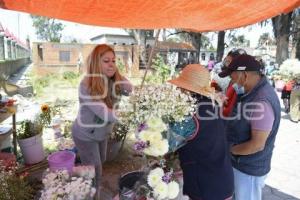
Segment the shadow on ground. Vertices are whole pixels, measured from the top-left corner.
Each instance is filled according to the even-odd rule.
[[[126,140],[124,147],[122,149],[118,155],[113,161],[107,162],[104,164],[103,169],[103,179],[101,185],[102,185],[101,200],[110,200],[115,196],[118,194],[118,182],[120,177],[125,174],[129,172],[134,171],[141,169],[143,162],[142,158],[138,156],[135,155],[132,148],[133,144],[131,140]]]
[[[270,186],[266,185],[264,188],[263,192],[263,196],[262,200],[300,200],[300,199],[290,195],[282,192],[276,188],[274,188]]]

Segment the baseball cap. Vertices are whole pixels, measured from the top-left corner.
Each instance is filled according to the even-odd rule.
[[[256,71],[260,72],[262,70],[262,66],[261,65],[253,56],[245,54],[242,54],[234,59],[229,65],[229,66],[220,73],[219,72],[219,76],[223,78],[224,77],[228,76],[234,71]]]

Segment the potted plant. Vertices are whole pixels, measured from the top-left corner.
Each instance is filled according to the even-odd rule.
[[[115,124],[111,135],[108,142],[107,155],[107,161],[112,161],[118,154],[122,147],[127,134],[129,129],[128,125],[121,122],[122,123],[117,123]]]
[[[50,109],[48,105],[42,105],[41,107],[41,111],[35,115],[34,119],[30,120],[26,120],[22,121],[20,126],[17,131],[17,140],[21,150],[24,160],[25,164],[33,164],[37,163],[41,161],[45,158],[43,146],[42,135],[43,128],[47,125],[49,125],[51,121],[51,118]]]

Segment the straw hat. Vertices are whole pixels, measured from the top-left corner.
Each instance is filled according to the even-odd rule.
[[[210,74],[208,70],[206,68],[199,64],[190,64],[186,66],[185,66],[178,77],[174,79],[167,81],[175,85],[178,87],[197,93],[211,98],[215,93],[215,89],[210,86]]]

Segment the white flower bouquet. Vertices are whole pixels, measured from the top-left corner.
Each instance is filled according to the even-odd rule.
[[[176,181],[175,174],[174,176],[173,170],[167,170],[159,166],[158,166],[140,175],[139,180],[135,184],[132,189],[128,188],[122,188],[121,195],[121,199],[136,200],[136,199],[143,200],[165,200],[174,199],[178,196],[180,189],[179,185]]]
[[[126,101],[120,104],[119,109],[121,116],[121,122],[130,126],[130,129],[135,131],[136,141],[133,148],[146,159],[148,164],[144,169],[146,176],[137,181],[134,188],[129,188],[129,194],[133,194],[139,197],[135,199],[175,199],[179,192],[179,185],[176,181],[173,175],[174,168],[169,165],[170,152],[174,151],[185,144],[189,135],[176,135],[176,131],[169,132],[170,124],[184,122],[186,118],[194,115],[196,104],[196,100],[188,93],[183,93],[180,89],[168,84],[163,85],[157,85],[145,86],[144,88],[136,90]]]
[[[48,199],[57,200],[92,200],[96,192],[96,188],[93,187],[93,180],[91,175],[94,174],[90,170],[90,168],[84,168],[85,173],[78,169],[76,170],[77,175],[85,174],[83,177],[79,176],[70,176],[67,170],[58,171],[54,172],[46,171],[46,174],[42,181],[44,185],[44,189],[42,191],[41,195],[40,200],[50,200]]]
[[[163,121],[159,118],[153,118],[149,120],[148,119],[147,123],[143,124],[139,127],[139,130],[136,136],[137,140],[134,145],[134,148],[136,151],[144,153],[146,155],[155,157],[164,156],[169,150],[169,146],[167,138],[163,138],[162,132],[166,130],[167,128]]]
[[[174,180],[174,176],[172,171],[168,172],[164,172],[163,168],[158,167],[150,171],[147,177],[147,182],[151,189],[152,194],[149,195],[153,196],[156,199],[160,200],[161,199],[172,199],[176,198],[179,193],[179,184],[175,181]]]
[[[141,89],[135,90],[127,100],[127,103],[122,103],[122,106],[120,106],[119,110],[122,114],[121,121],[128,123],[134,128],[136,128],[151,118],[161,118],[167,123],[177,121],[175,122],[182,121],[185,117],[185,116],[193,114],[195,107],[195,100],[189,94],[183,93],[179,89],[174,86],[169,84],[163,85],[155,85],[145,86]]]
[[[280,68],[277,74],[281,76],[281,78],[282,78],[287,81],[288,80],[296,79],[300,80],[300,61],[297,59],[286,59],[280,66]]]

